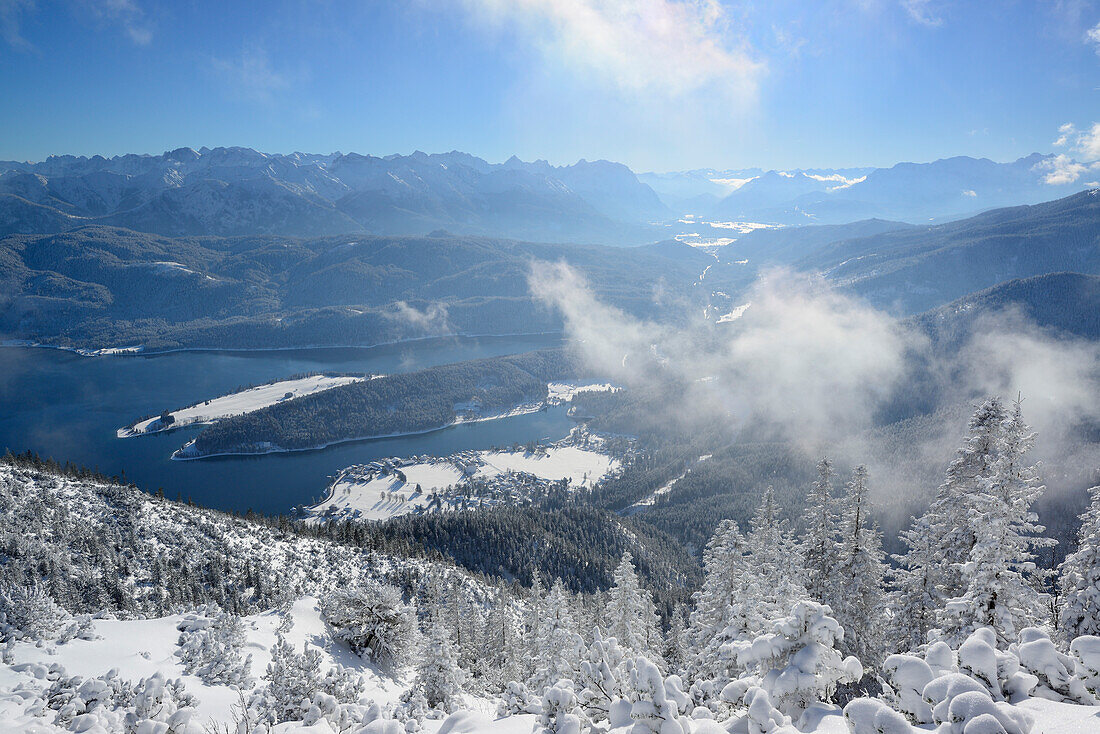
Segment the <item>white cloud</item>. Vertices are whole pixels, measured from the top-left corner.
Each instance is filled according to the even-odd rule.
[[[462,0],[476,18],[493,26],[515,28],[532,41],[550,62],[566,64],[587,77],[596,76],[622,90],[637,93],[655,90],[678,94],[716,86],[737,96],[752,95],[764,66],[751,57],[747,44],[735,36],[725,9],[718,0]]]
[[[977,197],[977,195],[976,191],[972,190],[964,190],[961,194],[967,197]]]
[[[290,81],[286,75],[272,68],[267,53],[262,48],[250,47],[243,50],[239,56],[233,59],[213,58],[212,63],[214,69],[230,84],[254,100],[265,102],[270,101],[274,93],[286,88]]]
[[[1075,182],[1087,169],[1085,165],[1078,163],[1065,154],[1060,154],[1051,158],[1045,159],[1039,163],[1032,169],[1045,174],[1043,179],[1046,184],[1053,185],[1062,185]]]
[[[1094,44],[1096,53],[1100,56],[1100,22],[1096,25],[1087,31],[1086,36],[1087,41]]]
[[[1096,161],[1100,160],[1100,122],[1092,124],[1090,129],[1078,135],[1075,148],[1081,159],[1088,162]]]
[[[406,323],[428,333],[437,335],[451,333],[448,313],[445,303],[432,303],[422,310],[403,301],[396,301],[393,312],[384,312],[385,316],[394,320]]]
[[[904,8],[912,20],[922,25],[930,27],[936,27],[942,24],[942,18],[935,11],[932,0],[901,0],[902,7]]]
[[[1054,141],[1053,145],[1056,147],[1062,147],[1067,145],[1072,136],[1076,133],[1076,129],[1073,123],[1065,123],[1059,127],[1059,137]]]

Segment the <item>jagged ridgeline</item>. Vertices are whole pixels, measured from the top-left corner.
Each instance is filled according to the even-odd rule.
[[[197,457],[228,453],[254,453],[315,448],[342,441],[428,431],[458,423],[461,413],[476,419],[507,413],[520,405],[545,400],[549,381],[583,376],[583,366],[565,349],[548,349],[518,355],[467,361],[345,385],[224,420],[203,431],[181,455]]]

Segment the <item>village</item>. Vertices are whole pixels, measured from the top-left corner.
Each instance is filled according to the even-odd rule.
[[[610,451],[604,438],[577,427],[563,440],[552,442],[533,442],[526,445],[475,451],[464,451],[443,457],[425,455],[387,458],[347,467],[333,481],[324,500],[303,510],[308,521],[317,522],[340,520],[379,521],[406,514],[451,511],[505,504],[526,504],[556,492],[570,492],[580,488],[590,488],[600,481],[620,470],[632,449]]]

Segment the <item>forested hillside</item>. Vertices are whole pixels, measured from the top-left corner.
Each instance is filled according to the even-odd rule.
[[[920,312],[1008,280],[1058,272],[1100,274],[1100,196],[1093,190],[1046,203],[991,211],[959,222],[900,230],[831,244],[805,255],[794,264],[797,268],[824,272],[833,282],[881,307],[904,314]]]
[[[203,347],[250,348],[371,344],[446,334],[511,334],[561,330],[560,317],[534,301],[526,284],[534,262],[567,262],[581,272],[602,296],[631,313],[652,318],[663,311],[653,295],[665,288],[684,292],[713,258],[677,242],[664,251],[630,251],[612,247],[549,245],[441,234],[423,237],[351,236],[305,240],[278,236],[228,238],[167,238],[109,227],[85,227],[65,234],[0,237],[0,336],[75,347],[143,346],[148,350]]]

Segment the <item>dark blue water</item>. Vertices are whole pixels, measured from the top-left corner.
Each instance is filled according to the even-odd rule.
[[[382,457],[427,453],[437,455],[567,435],[572,423],[562,407],[528,415],[455,427],[425,435],[342,444],[322,450],[252,457],[222,457],[197,461],[171,461],[170,454],[199,432],[201,427],[120,440],[114,432],[136,419],[231,392],[242,386],[311,371],[392,373],[424,368],[437,364],[528,351],[561,343],[555,337],[497,337],[450,339],[364,349],[331,349],[267,352],[185,352],[144,356],[84,357],[52,349],[0,348],[0,452],[31,449],[42,455],[99,469],[107,475],[121,475],[149,492],[163,487],[166,497],[188,499],[213,508],[280,514],[323,495],[330,476],[346,466]]]

